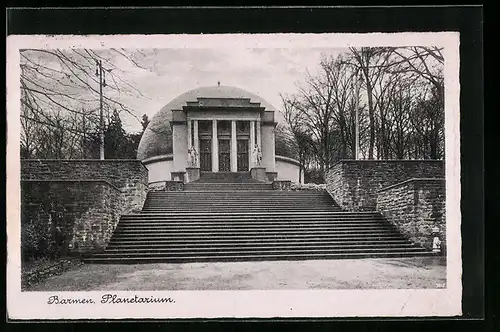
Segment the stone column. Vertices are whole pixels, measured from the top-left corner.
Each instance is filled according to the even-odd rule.
[[[212,123],[212,171],[214,172],[218,172],[219,168],[218,161],[218,146],[217,125],[217,120],[213,118]]]
[[[193,147],[192,136],[192,122],[188,117],[187,124],[187,143],[188,149],[191,149],[192,145]]]
[[[236,121],[232,119],[231,124],[231,152],[230,156],[231,168],[231,172],[237,172],[237,147],[236,126]]]
[[[257,146],[261,149],[261,124],[260,120],[257,120],[256,125],[256,142]]]
[[[254,156],[255,136],[255,121],[251,120],[253,121],[250,121],[250,136],[249,143],[250,147],[249,152],[249,167],[251,170],[254,166]]]
[[[198,162],[197,167],[199,167],[199,157],[200,153],[199,146],[199,142],[198,125],[198,120],[194,120],[194,124],[193,128],[194,132],[194,146],[198,154]]]

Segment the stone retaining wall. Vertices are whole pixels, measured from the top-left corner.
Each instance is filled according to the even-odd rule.
[[[444,161],[436,160],[341,160],[325,173],[325,177],[327,190],[341,208],[351,211],[365,211],[376,210],[378,191],[383,188],[413,178],[445,178],[445,172]]]
[[[138,160],[21,160],[22,221],[26,226],[36,221],[39,230],[47,227],[49,240],[59,246],[57,254],[81,254],[101,251],[105,248],[119,220],[121,214],[133,213],[141,210],[146,198],[148,187],[148,172],[145,166]]]
[[[41,255],[58,255],[62,256],[98,252],[105,249],[124,209],[126,197],[123,196],[120,190],[107,181],[99,180],[80,181],[64,180],[55,181],[45,180],[21,180],[21,202],[22,216],[21,221],[24,237],[22,241],[24,246],[30,243],[38,244]],[[36,230],[30,234],[25,232],[32,229]],[[33,237],[29,241],[27,237]]]
[[[427,249],[432,250],[432,247],[434,235],[432,231],[433,227],[439,227],[439,238],[442,242],[441,246],[444,252],[446,244],[445,201],[445,180],[436,178],[428,179],[412,179],[381,189],[378,194],[377,208],[388,220],[398,228],[400,232],[406,236],[413,242]]]
[[[124,199],[124,213],[127,213],[141,210],[146,198],[148,183],[148,169],[138,160],[113,160],[21,160],[21,180],[79,180],[83,181],[92,180],[104,180],[110,183],[122,191]]]

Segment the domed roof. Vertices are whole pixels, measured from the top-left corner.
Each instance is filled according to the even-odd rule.
[[[137,159],[142,160],[152,157],[172,153],[172,133],[170,123],[172,116],[172,110],[181,110],[183,106],[187,105],[187,101],[197,101],[197,98],[248,98],[253,103],[259,103],[269,111],[276,111],[274,107],[263,99],[252,93],[236,87],[228,86],[217,86],[200,87],[189,91],[178,96],[162,108],[151,120],[143,134],[138,147]],[[288,157],[294,157],[286,155]]]

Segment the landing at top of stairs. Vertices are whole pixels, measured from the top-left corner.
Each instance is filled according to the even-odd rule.
[[[201,172],[198,180],[192,183],[237,183],[241,184],[246,183],[265,183],[252,178],[249,172]]]

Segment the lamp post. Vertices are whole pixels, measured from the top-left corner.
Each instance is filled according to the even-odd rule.
[[[99,82],[100,104],[100,122],[99,126],[100,148],[100,160],[105,160],[104,137],[104,127],[103,104],[103,89],[106,85],[105,76],[105,72],[103,72],[102,61],[100,60],[96,60],[96,70],[95,74],[99,77]]]

